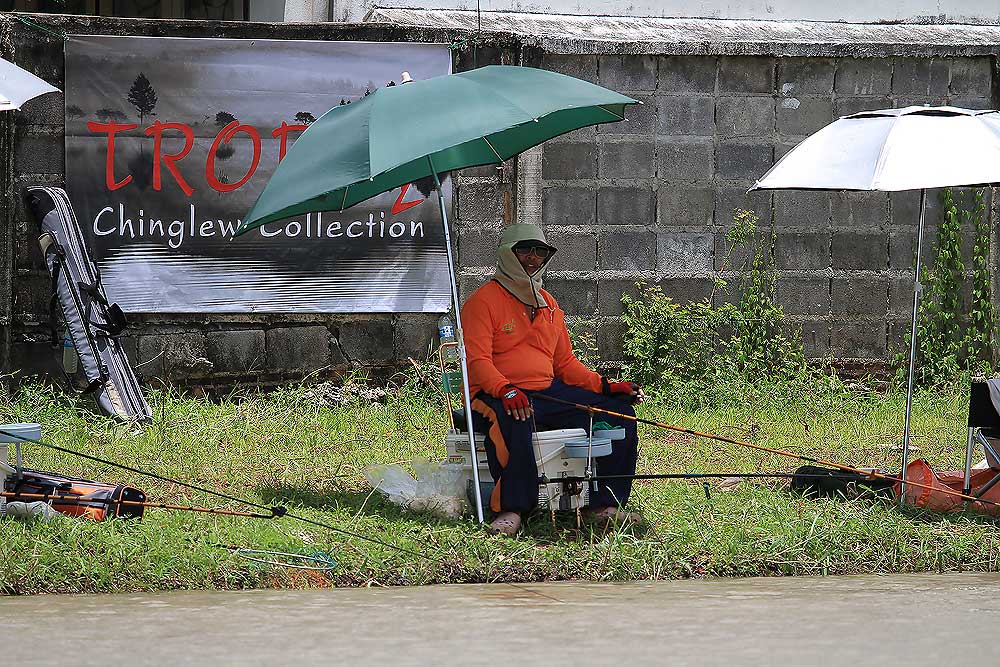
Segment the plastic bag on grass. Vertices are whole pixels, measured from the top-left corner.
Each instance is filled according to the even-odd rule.
[[[464,498],[464,482],[461,464],[438,463],[422,460],[413,460],[412,465],[416,478],[398,464],[379,464],[366,467],[362,472],[371,485],[390,501],[404,508],[417,512],[425,512],[442,518],[453,519],[461,517],[467,511],[467,504]]]
[[[17,519],[26,521],[37,520],[50,521],[55,518],[59,514],[57,510],[50,505],[42,501],[28,502],[12,501],[0,506],[0,514]]]

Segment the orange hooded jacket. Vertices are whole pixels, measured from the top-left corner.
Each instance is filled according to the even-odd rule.
[[[462,308],[461,314],[468,359],[471,397],[482,390],[495,397],[499,397],[504,386],[511,384],[526,390],[547,389],[554,377],[567,384],[584,388],[599,393],[601,389],[601,376],[584,365],[574,356],[563,314],[553,296],[544,290],[540,290],[549,307],[538,310],[533,322],[529,317],[523,304],[495,280],[491,280],[471,295]]]

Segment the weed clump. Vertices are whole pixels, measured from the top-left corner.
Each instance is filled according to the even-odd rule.
[[[389,392],[386,388],[358,383],[350,383],[342,384],[338,382],[326,381],[305,389],[303,395],[303,400],[327,407],[340,406],[362,403],[386,403]]]
[[[703,300],[682,304],[665,295],[659,286],[639,283],[639,296],[623,295],[625,333],[623,351],[630,377],[675,398],[681,406],[693,408],[724,404],[736,399],[746,401],[749,396],[767,394],[800,395],[804,387],[841,389],[839,383],[827,373],[820,373],[806,364],[800,332],[788,323],[782,308],[775,302],[775,278],[773,255],[774,232],[761,230],[759,217],[751,211],[736,210],[733,227],[726,233],[726,250],[719,276],[732,275],[734,284],[717,276],[711,294]],[[734,267],[733,256],[744,257]]]

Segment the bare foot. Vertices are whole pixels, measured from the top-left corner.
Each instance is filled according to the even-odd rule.
[[[521,526],[521,516],[515,512],[501,512],[490,525],[489,531],[493,534],[501,534],[509,536],[514,536],[519,530]]]

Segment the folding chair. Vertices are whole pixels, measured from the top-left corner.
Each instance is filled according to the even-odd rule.
[[[989,381],[973,381],[971,385],[968,418],[968,434],[965,464],[965,484],[962,492],[970,496],[972,459],[976,445],[982,446],[989,468],[998,472],[987,484],[977,490],[976,497],[980,497],[1000,481],[1000,415],[990,395]]]

